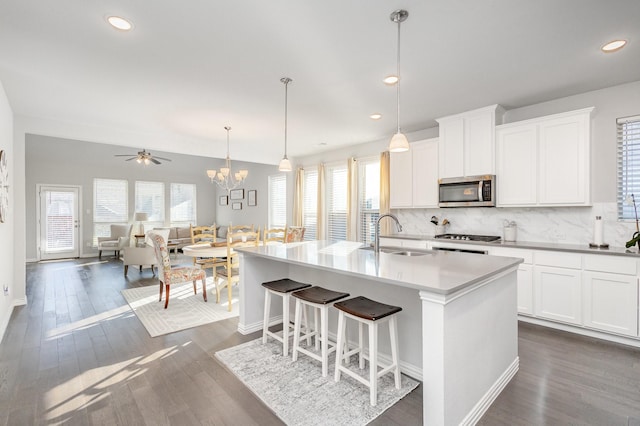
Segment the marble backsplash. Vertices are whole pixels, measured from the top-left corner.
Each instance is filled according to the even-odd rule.
[[[435,226],[430,221],[432,216],[437,216],[441,224],[446,217],[450,223],[444,230],[448,233],[461,233],[485,235],[498,235],[503,237],[503,224],[505,220],[517,222],[517,241],[588,245],[593,240],[595,216],[602,216],[604,227],[604,242],[613,247],[624,247],[626,242],[631,238],[636,229],[636,222],[618,222],[616,203],[598,203],[590,207],[508,208],[453,208],[431,209],[399,209],[391,211],[398,216],[403,228],[403,232],[409,234],[419,234],[431,236],[435,234]]]

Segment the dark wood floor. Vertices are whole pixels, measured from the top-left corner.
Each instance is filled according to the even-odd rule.
[[[130,269],[128,279],[123,279],[121,262],[113,259],[82,259],[71,261],[27,265],[27,294],[29,305],[15,309],[0,349],[0,425],[61,424],[96,424],[259,425],[282,424],[272,412],[212,357],[215,352],[258,337],[258,332],[244,337],[236,332],[237,318],[152,339],[124,301],[119,290],[144,285],[157,285],[149,270]],[[520,371],[480,422],[486,425],[590,424],[597,425],[627,425],[629,417],[640,418],[640,350],[521,323],[519,341]],[[377,425],[419,425],[422,418],[422,391],[420,387],[373,422]]]

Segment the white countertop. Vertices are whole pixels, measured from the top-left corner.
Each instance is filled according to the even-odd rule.
[[[371,250],[361,250],[362,243],[352,242],[308,241],[308,242],[236,249],[240,252],[287,263],[306,266],[317,269],[334,271],[396,285],[447,295],[451,294],[518,265],[523,259],[442,251],[428,251],[426,256],[404,256],[381,252],[378,256]]]

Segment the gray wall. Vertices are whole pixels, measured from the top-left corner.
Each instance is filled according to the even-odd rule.
[[[169,221],[169,197],[170,183],[191,183],[197,185],[197,224],[217,224],[226,225],[231,221],[236,224],[253,223],[257,226],[267,222],[266,190],[268,174],[278,170],[276,166],[232,161],[232,169],[248,168],[249,174],[245,186],[245,197],[242,210],[231,210],[231,206],[218,206],[218,196],[225,193],[206,177],[206,170],[220,167],[224,160],[203,157],[153,151],[152,154],[173,160],[159,165],[142,166],[133,161],[124,161],[124,157],[114,157],[114,154],[135,153],[139,149],[29,134],[26,138],[25,164],[26,168],[26,259],[37,259],[36,184],[81,186],[81,229],[81,255],[94,255],[98,250],[90,246],[93,236],[93,181],[95,177],[104,178],[125,179],[129,181],[129,217],[132,222],[135,205],[135,180],[164,182],[166,205],[165,221]],[[258,193],[258,206],[246,207],[246,189],[256,189]]]

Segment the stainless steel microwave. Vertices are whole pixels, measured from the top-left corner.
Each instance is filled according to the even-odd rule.
[[[496,207],[495,175],[483,175],[481,176],[472,176],[456,178],[443,178],[439,180],[439,207]]]

